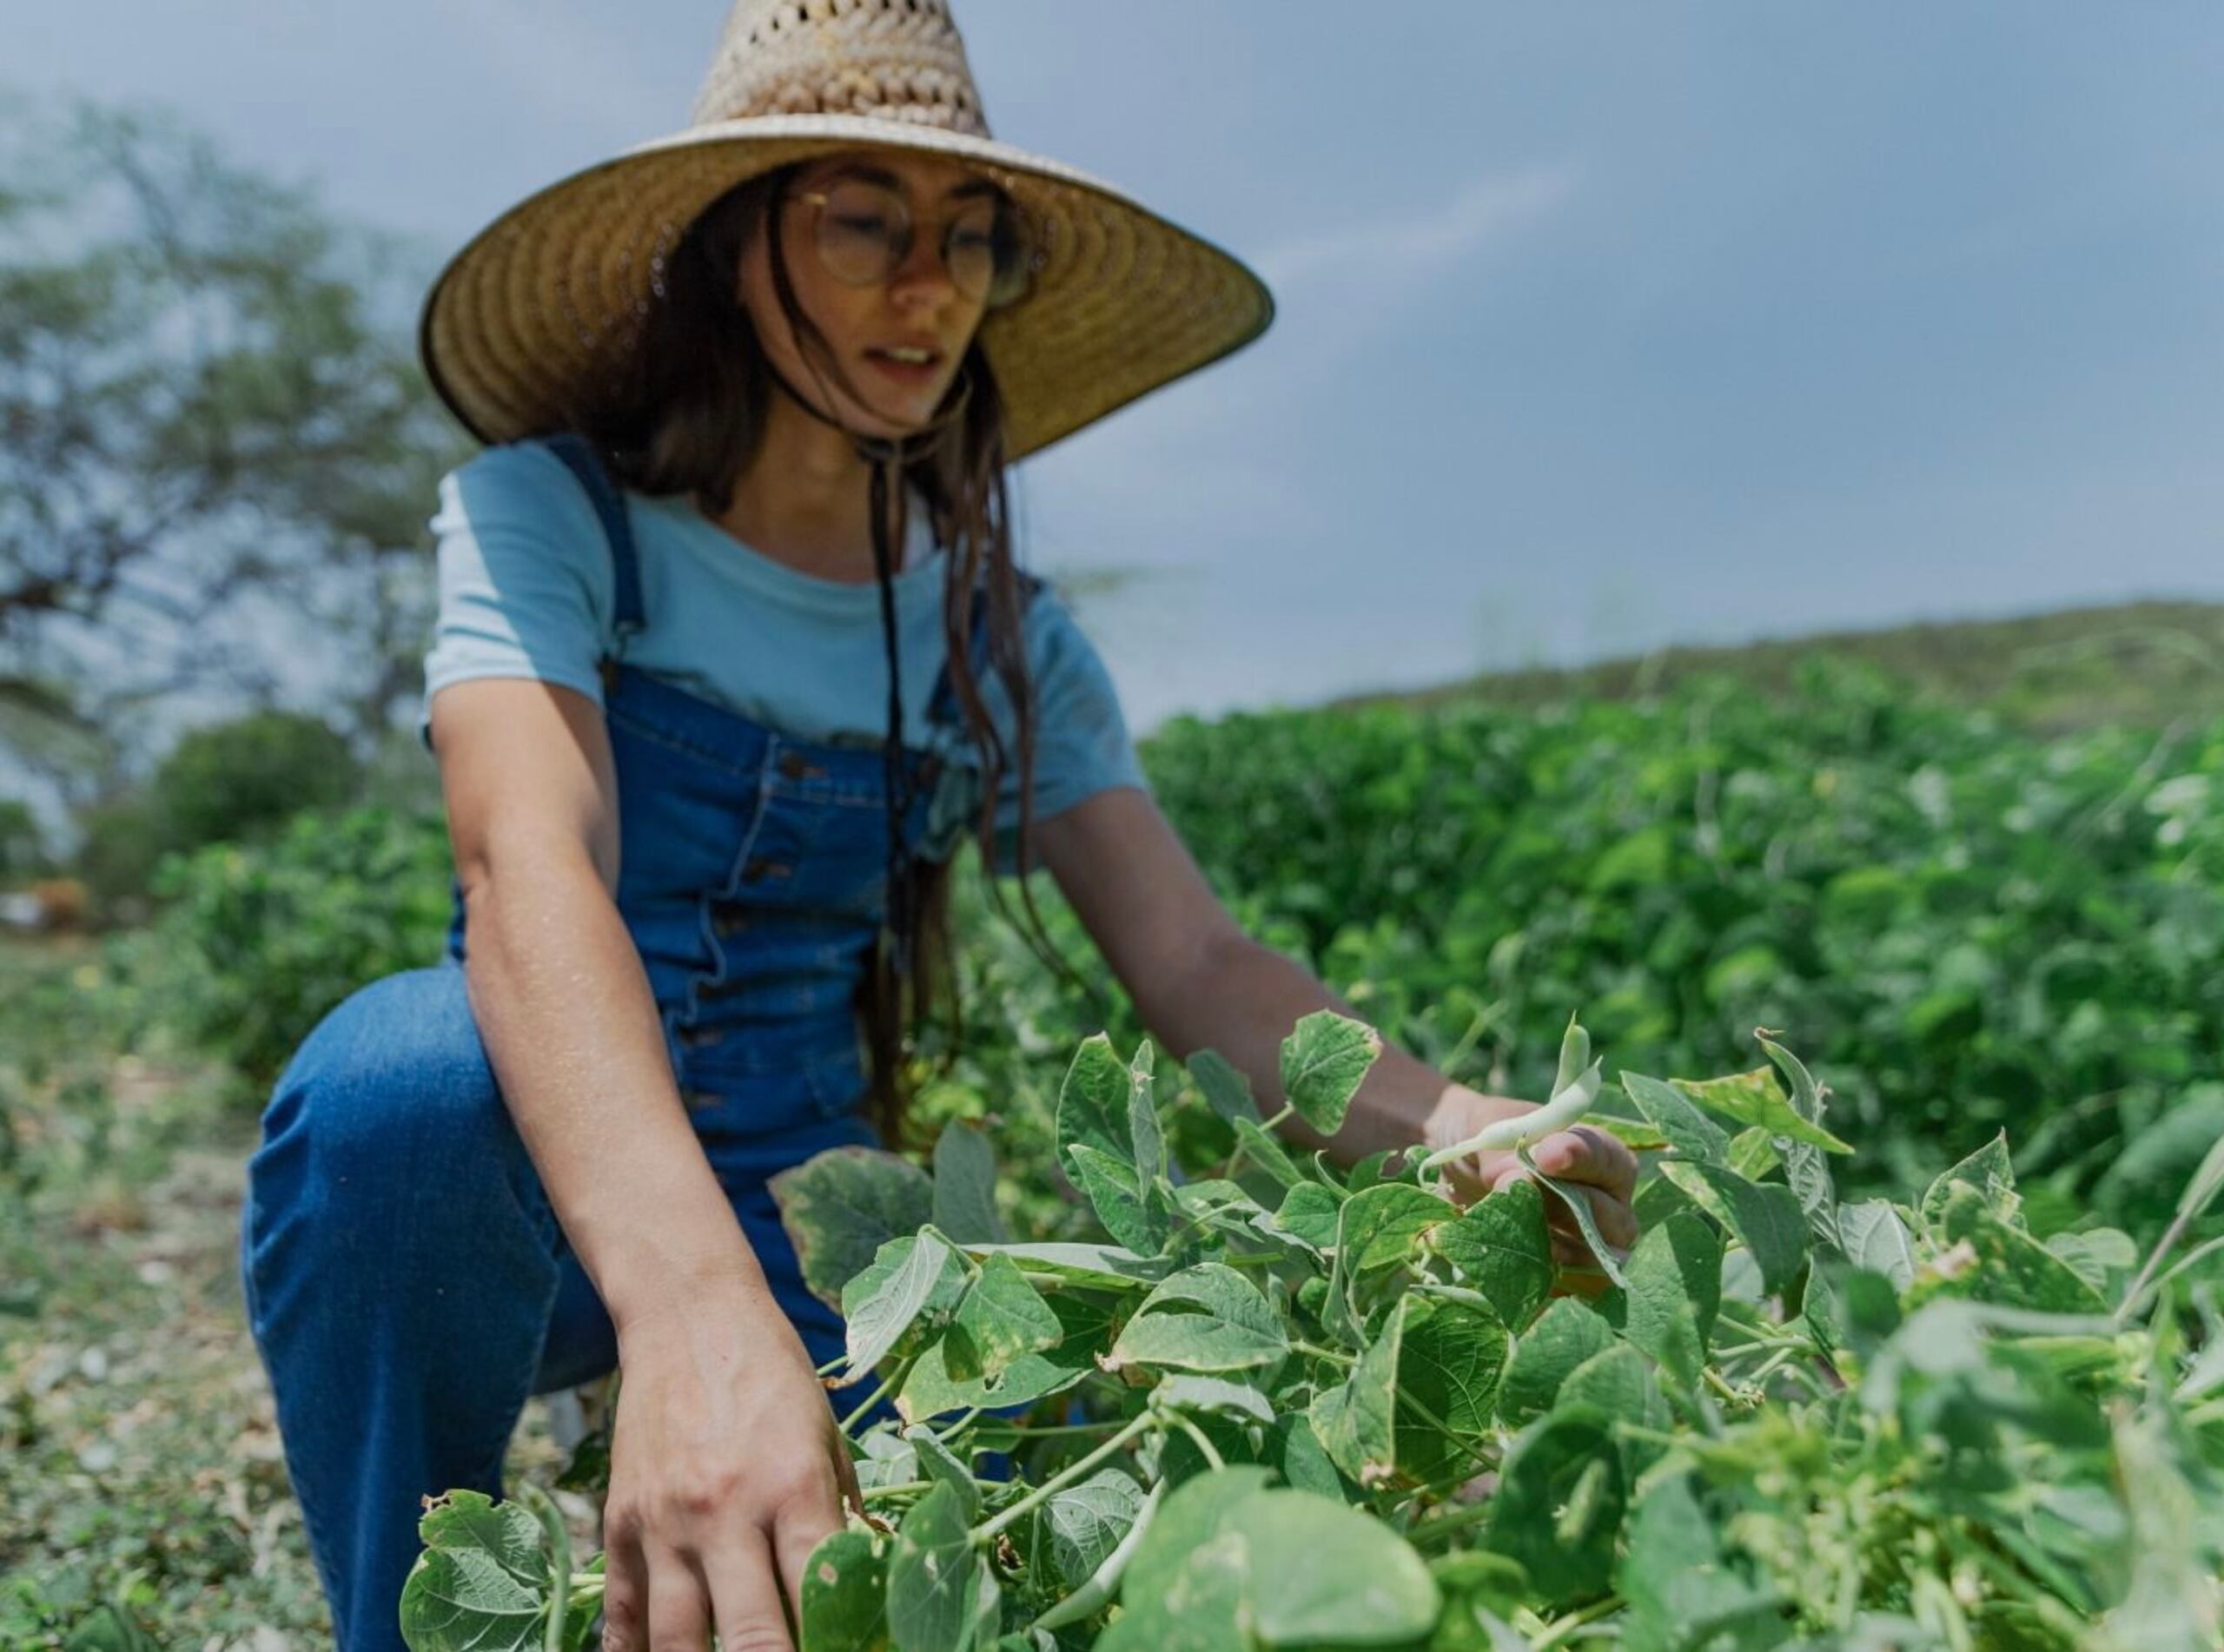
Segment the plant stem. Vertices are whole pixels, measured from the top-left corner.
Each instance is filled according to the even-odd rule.
[[[900,1483],[864,1490],[862,1495],[865,1502],[905,1495],[922,1493],[931,1489],[935,1482],[922,1480],[914,1482]]]
[[[1022,1499],[969,1533],[970,1540],[976,1547],[995,1536],[1067,1485],[1081,1478],[1160,1422],[1155,1415],[1147,1411],[1131,1420],[1115,1435]]]
[[[1460,1505],[1448,1512],[1437,1515],[1418,1523],[1405,1534],[1408,1542],[1417,1546],[1456,1533],[1488,1518],[1493,1504],[1486,1501]]]
[[[544,1641],[545,1652],[565,1652],[566,1620],[568,1616],[573,1575],[570,1536],[561,1512],[551,1497],[539,1486],[528,1481],[520,1487],[520,1498],[537,1517],[544,1530],[552,1557],[550,1600]]]
[[[1618,1596],[1611,1596],[1548,1624],[1540,1637],[1531,1642],[1532,1652],[1543,1652],[1563,1644],[1573,1632],[1600,1618],[1622,1609],[1625,1603]]]
[[[1226,1464],[1210,1440],[1191,1418],[1176,1411],[1174,1419],[1197,1447],[1213,1470],[1217,1470],[1225,1467]]]
[[[860,1419],[908,1375],[913,1362],[906,1360],[897,1368],[897,1371],[881,1382],[854,1411],[844,1418],[840,1426],[844,1436],[851,1435]]]
[[[1323,1347],[1301,1339],[1292,1341],[1292,1346],[1297,1351],[1348,1369],[1357,1364],[1356,1357]]]

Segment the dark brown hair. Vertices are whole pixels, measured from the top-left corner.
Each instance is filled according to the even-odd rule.
[[[649,494],[687,493],[713,519],[730,512],[738,484],[758,458],[774,380],[751,317],[737,294],[742,255],[752,235],[769,232],[778,301],[808,361],[851,389],[823,334],[802,312],[784,268],[778,215],[768,212],[801,168],[794,165],[736,187],[705,209],[677,242],[657,283],[628,383],[576,420],[624,485]],[[1003,777],[1016,770],[1018,785],[1017,865],[1030,865],[1036,714],[1022,635],[1023,602],[1011,545],[1003,405],[990,364],[976,340],[969,347],[936,434],[904,467],[906,483],[927,499],[937,543],[946,548],[943,615],[952,687],[981,764],[983,796],[975,829],[984,865],[993,865],[996,805]],[[890,950],[886,927],[870,953],[856,1006],[869,1051],[872,1118],[892,1146],[904,1141],[916,1045],[940,998],[949,1017],[942,1066],[953,1055],[963,1023],[949,907],[951,862],[917,867],[917,917],[907,980]],[[975,675],[966,631],[976,586],[987,593],[988,658],[1016,711],[1013,750],[992,724]],[[1046,964],[1080,982],[1048,935],[1023,871],[1023,938]],[[988,882],[997,915],[1013,922],[998,879]],[[904,500],[897,500],[893,544],[902,545]]]

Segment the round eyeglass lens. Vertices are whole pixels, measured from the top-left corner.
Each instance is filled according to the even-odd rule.
[[[890,279],[910,254],[915,232],[913,217],[903,194],[880,185],[851,178],[837,182],[817,197],[817,237],[820,257],[831,273],[848,284],[868,287]],[[994,304],[1009,301],[1024,288],[1027,264],[1024,241],[1014,215],[992,200],[968,201],[954,213],[944,228],[941,254],[953,284],[969,297]]]

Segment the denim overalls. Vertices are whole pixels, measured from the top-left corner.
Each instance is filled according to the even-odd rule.
[[[460,898],[440,963],[375,981],[332,1011],[301,1045],[276,1085],[249,1169],[241,1259],[249,1322],[271,1378],[289,1469],[344,1652],[400,1649],[397,1602],[416,1553],[420,1498],[455,1486],[500,1494],[505,1452],[527,1396],[583,1383],[615,1367],[615,1333],[567,1242],[500,1095],[466,998]],[[783,1306],[818,1364],[842,1351],[840,1318],[806,1292],[766,1185],[771,1175],[830,1146],[873,1142],[854,995],[884,907],[888,843],[882,750],[799,742],[621,663],[623,639],[646,623],[625,505],[583,443],[551,440],[596,503],[615,559],[619,651],[605,662],[606,719],[615,764],[623,857],[616,903],[642,957],[696,1134]],[[952,843],[926,841],[929,818],[962,823],[979,792],[946,666],[930,701],[935,750],[905,749],[913,783],[904,838],[915,854],[947,855]],[[976,597],[970,618],[976,670],[985,657],[984,604]]]

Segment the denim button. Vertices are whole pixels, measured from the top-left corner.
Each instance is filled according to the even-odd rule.
[[[791,876],[794,869],[791,864],[764,858],[753,858],[745,865],[743,876],[745,881],[757,882],[770,878],[785,878]]]
[[[721,937],[729,936],[744,928],[749,921],[749,910],[745,905],[734,902],[714,902],[710,909],[713,933]]]
[[[778,763],[778,772],[784,777],[793,781],[824,777],[824,770],[812,764],[799,752],[789,751],[783,754]]]

